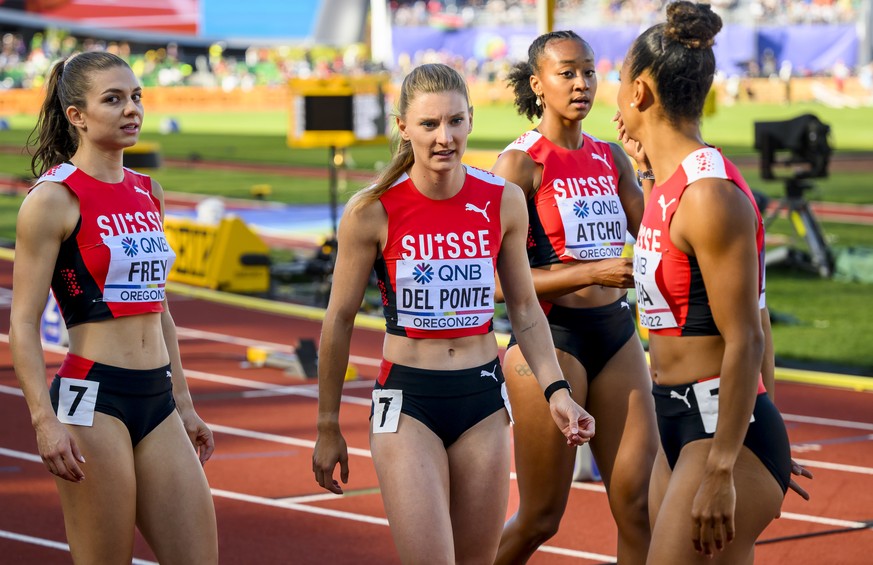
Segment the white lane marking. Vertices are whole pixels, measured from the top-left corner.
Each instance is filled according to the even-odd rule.
[[[854,473],[869,475],[873,475],[873,468],[851,465],[803,459],[795,459],[795,462],[805,467],[817,468]]]
[[[869,431],[873,431],[873,423],[858,422],[826,418],[789,414],[782,413],[783,420],[788,421],[802,423],[822,425],[834,427],[839,427]]]
[[[291,394],[316,399],[318,398],[318,394],[317,389],[301,386],[284,386],[268,383],[235,377],[231,377],[217,374],[187,369],[185,371],[186,378],[190,378],[245,388],[251,388],[269,392],[277,395],[284,394]],[[342,402],[366,406],[370,406],[371,402],[370,398],[363,398],[345,395],[341,395]]]
[[[0,530],[0,538],[4,538],[16,541],[53,549],[69,552],[70,550],[69,545],[65,543],[12,532],[4,530]],[[137,558],[132,558],[132,565],[157,565],[159,563]]]
[[[4,385],[0,385],[0,393],[8,394],[10,395],[24,397],[23,391],[19,388],[15,387],[11,387]]]
[[[24,460],[38,463],[42,463],[42,459],[38,455],[0,447],[0,455]]]
[[[311,440],[296,438],[268,433],[260,432],[212,423],[208,423],[209,428],[213,431],[246,438],[272,442],[287,445],[292,445],[300,447],[314,448],[315,442]],[[367,449],[348,447],[348,454],[355,455],[371,458],[371,452]]]
[[[267,506],[281,508],[330,517],[385,526],[389,525],[387,519],[347,512],[339,511],[318,507],[314,507],[257,496],[233,492],[220,489],[212,488],[211,491],[214,496]],[[339,498],[339,495],[334,495],[335,498]]]
[[[858,529],[863,529],[871,527],[867,523],[863,522],[845,520],[814,516],[802,514],[783,512],[780,519],[789,519],[825,525]]]
[[[177,327],[177,336],[190,339],[201,339],[248,347],[261,347],[285,353],[295,353],[295,347],[291,345],[248,338],[243,338],[225,334],[190,328]],[[381,359],[352,355],[348,359],[352,363],[377,367],[381,366]]]

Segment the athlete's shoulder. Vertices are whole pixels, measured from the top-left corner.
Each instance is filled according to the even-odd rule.
[[[529,130],[518,137],[505,148],[504,151],[515,150],[526,152],[538,141],[542,138],[542,134],[541,134],[535,130]]]
[[[50,168],[41,175],[34,184],[34,187],[44,182],[64,183],[69,178],[79,169],[70,163],[61,163]]]
[[[498,176],[491,172],[468,165],[465,165],[467,172],[467,174],[474,178],[492,185],[499,186],[503,186],[506,184],[506,180],[502,177]]]
[[[728,173],[725,159],[719,150],[713,147],[704,147],[690,153],[682,162],[681,165],[687,179],[687,184],[690,184],[698,180],[707,178],[724,179],[732,178]]]

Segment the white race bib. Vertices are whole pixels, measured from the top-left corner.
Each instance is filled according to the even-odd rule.
[[[60,422],[70,424],[85,426],[92,426],[99,386],[99,382],[81,379],[65,378],[60,378],[59,397],[57,415]]]
[[[431,260],[397,260],[396,265],[396,287],[398,322],[400,326],[423,330],[437,330],[479,327],[489,321],[493,317],[495,284],[493,263],[490,258]]]
[[[662,256],[660,252],[642,249],[639,245],[635,245],[633,261],[636,299],[641,326],[653,330],[677,327],[677,323],[668,302],[659,289],[656,279],[656,275]]]
[[[627,224],[625,214],[618,197],[614,195],[582,195],[568,198],[556,197],[565,233],[565,249],[563,256],[579,260],[590,260],[620,257],[624,248]]]
[[[715,433],[718,419],[719,399],[720,378],[717,378],[695,383],[692,386],[698,406],[702,422],[706,433]],[[754,414],[749,421],[754,422]]]
[[[397,432],[403,399],[403,391],[391,389],[375,389],[372,394],[372,398],[374,406],[374,413],[372,419],[372,429],[373,433],[392,433]]]
[[[103,300],[107,302],[135,303],[140,302],[158,302],[164,300],[166,281],[176,255],[168,244],[164,233],[160,231],[143,232],[118,235],[104,238],[103,242],[110,250],[110,263],[104,287]]]

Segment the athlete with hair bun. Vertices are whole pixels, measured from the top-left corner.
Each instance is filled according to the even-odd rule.
[[[667,6],[667,21],[649,28],[631,45],[621,72],[617,118],[620,137],[630,151],[643,151],[656,181],[645,186],[646,206],[634,251],[634,271],[641,324],[649,329],[649,349],[660,444],[652,478],[649,507],[653,525],[648,564],[702,563],[753,564],[755,540],[778,514],[793,473],[788,438],[782,418],[771,399],[774,389],[772,351],[764,292],[764,235],[762,219],[750,190],[736,167],[700,136],[700,117],[716,69],[712,46],[723,22],[707,5],[680,0]],[[795,465],[794,472],[811,476]]]

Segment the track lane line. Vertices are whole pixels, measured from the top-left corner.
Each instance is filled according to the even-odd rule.
[[[60,550],[69,553],[71,549],[67,543],[21,534],[4,530],[0,530],[0,537],[14,541],[36,545],[42,547]],[[132,558],[132,565],[160,565],[156,562],[136,558]]]

